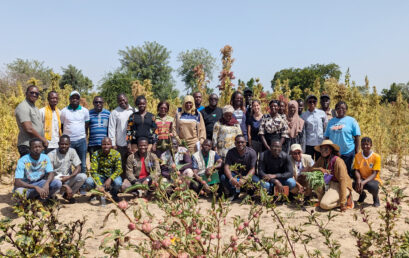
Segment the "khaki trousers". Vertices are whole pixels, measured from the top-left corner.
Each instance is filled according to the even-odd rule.
[[[331,181],[329,185],[329,188],[322,196],[322,192],[318,191],[317,192],[320,202],[320,208],[324,209],[325,210],[330,210],[332,209],[340,206],[340,184],[337,182]],[[351,194],[351,190],[347,189],[347,197]]]

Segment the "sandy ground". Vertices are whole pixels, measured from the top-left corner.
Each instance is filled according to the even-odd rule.
[[[101,229],[104,217],[110,209],[114,208],[114,204],[109,204],[104,207],[100,206],[98,201],[92,203],[88,202],[89,196],[83,196],[78,198],[76,204],[64,204],[60,212],[60,218],[64,221],[73,221],[85,216],[87,219],[86,228],[92,228],[94,232],[93,237],[87,241],[84,255],[87,257],[102,257],[106,255],[98,248],[102,239],[101,233],[105,230],[119,228],[127,231],[127,221],[121,214],[117,217],[111,216],[105,228]],[[359,209],[356,204],[354,209],[341,214],[338,209],[332,213],[337,215],[330,224],[328,228],[333,231],[334,239],[337,239],[341,244],[342,257],[356,257],[357,253],[356,242],[350,234],[351,229],[355,228],[363,233],[367,228],[361,219],[353,220],[354,214],[360,216]],[[402,170],[402,175],[398,178],[394,176],[396,169],[392,168],[384,168],[381,173],[381,177],[388,186],[386,187],[398,186],[405,189],[404,192],[409,197],[409,190],[407,186],[409,182],[408,173],[406,169]],[[284,216],[289,224],[299,224],[307,221],[307,213],[299,210],[292,205],[282,205],[277,208]],[[10,206],[11,202],[11,186],[0,185],[0,219],[6,217],[16,218]],[[232,217],[238,215],[245,218],[252,206],[233,203],[231,207],[231,211],[228,216],[227,224],[223,230],[223,234],[228,240],[232,234],[233,236]],[[327,250],[323,243],[324,239],[319,234],[317,228],[313,227],[306,227],[307,231],[313,235],[314,239],[308,246],[309,250],[321,249],[324,254],[327,254]],[[402,205],[402,215],[397,225],[396,229],[401,232],[409,230],[409,206],[408,198]],[[269,214],[264,213],[261,218],[261,226],[265,233],[270,235],[276,230],[278,225]],[[381,200],[381,207],[377,209],[371,206],[372,202],[372,198],[369,194],[364,205],[364,206],[375,226],[379,223],[377,211],[383,209],[384,202]],[[163,213],[155,204],[150,204],[150,211],[154,214],[158,214],[158,217],[162,217]],[[211,207],[210,201],[202,198],[199,202],[203,210]],[[312,207],[308,207],[307,210],[315,210],[320,214],[320,218],[324,219],[328,213]],[[123,251],[120,257],[135,257],[135,255],[129,251]],[[304,253],[303,246],[296,246],[297,256]],[[354,193],[354,200],[358,200],[358,194]],[[138,232],[133,232],[134,236],[138,236]],[[131,198],[128,195],[126,199]]]

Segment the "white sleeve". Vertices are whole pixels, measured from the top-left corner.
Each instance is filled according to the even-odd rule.
[[[113,110],[110,115],[109,117],[108,132],[108,136],[111,140],[112,142],[112,146],[116,146],[116,119],[115,114],[116,114],[115,110]]]
[[[44,107],[40,109],[39,109],[41,117],[43,124],[45,123],[45,107]]]

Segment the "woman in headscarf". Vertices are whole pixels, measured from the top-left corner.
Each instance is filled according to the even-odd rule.
[[[288,126],[288,133],[289,137],[290,138],[286,139],[285,146],[283,147],[283,151],[290,152],[290,146],[294,144],[300,144],[302,147],[303,152],[305,152],[305,145],[304,120],[298,116],[298,105],[297,101],[293,100],[291,100],[288,104],[288,114],[287,118]]]
[[[196,151],[200,150],[200,146],[202,142],[206,139],[206,131],[204,121],[201,113],[197,111],[194,107],[194,98],[190,95],[186,95],[183,102],[182,109],[176,114],[175,123],[176,127],[175,127],[177,135],[179,139],[186,142],[189,150],[191,154],[195,153]]]
[[[223,115],[221,119],[215,123],[213,131],[213,143],[215,147],[215,150],[221,157],[224,161],[228,151],[235,146],[235,136],[242,134],[242,129],[241,131],[240,125],[234,115],[233,117],[234,108],[230,105],[226,105],[223,109]]]

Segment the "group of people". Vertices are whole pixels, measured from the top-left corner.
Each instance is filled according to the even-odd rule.
[[[359,202],[363,202],[366,197],[365,189],[372,194],[374,206],[379,206],[380,156],[371,150],[372,142],[368,137],[360,138],[361,133],[357,121],[346,114],[348,107],[344,101],[337,102],[334,110],[330,109],[330,97],[324,93],[320,97],[321,110],[317,108],[318,97],[311,95],[304,99],[307,107],[304,112],[304,100],[279,101],[274,99],[269,102],[269,114],[263,114],[260,101],[252,98],[253,92],[248,87],[243,92],[237,91],[232,94],[230,104],[219,108],[217,94],[210,94],[207,107],[202,106],[202,94],[198,92],[184,97],[182,107],[178,109],[175,116],[168,115],[169,103],[163,101],[158,104],[156,115],[146,111],[147,101],[144,96],[137,96],[134,108],[129,103],[125,94],[118,94],[117,99],[118,107],[111,111],[104,109],[104,99],[97,95],[93,101],[94,108],[89,110],[80,105],[80,92],[72,91],[69,97],[70,104],[60,111],[57,107],[58,93],[51,91],[48,95],[48,105],[40,110],[34,105],[40,94],[37,86],[29,86],[26,92],[26,99],[16,107],[15,114],[19,129],[18,148],[21,157],[18,162],[15,175],[15,191],[21,193],[25,191],[28,197],[46,199],[59,193],[71,203],[75,202],[74,194],[78,192],[82,194],[93,188],[110,191],[114,200],[118,200],[118,193],[136,184],[144,184],[152,188],[161,179],[171,181],[176,177],[186,181],[193,190],[210,192],[211,185],[220,183],[222,191],[232,199],[238,198],[247,182],[257,182],[270,193],[317,195],[319,207],[329,210],[339,206],[342,211],[353,207],[352,190],[360,193]],[[304,172],[318,171],[324,173],[326,186],[319,189],[310,189]],[[86,156],[88,150],[90,157],[90,168],[87,175]]]

